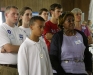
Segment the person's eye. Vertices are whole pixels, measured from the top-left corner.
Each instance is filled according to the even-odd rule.
[[[19,13],[17,13],[17,16],[19,16]]]
[[[42,27],[45,28],[45,26]]]
[[[72,22],[68,19],[67,21],[70,22]]]
[[[25,15],[29,16],[29,14],[27,14]]]
[[[40,29],[46,27],[44,26],[39,26]]]
[[[39,26],[39,28],[42,28],[42,26]]]
[[[32,16],[32,13],[29,15]]]
[[[13,13],[11,14],[15,15],[15,13]]]
[[[49,13],[46,14],[49,15]]]
[[[74,18],[72,21],[74,22]]]

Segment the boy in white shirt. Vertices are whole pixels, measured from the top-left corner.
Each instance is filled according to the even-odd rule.
[[[30,27],[32,31],[32,32],[29,38],[27,37],[26,39],[22,44],[19,49],[18,56],[18,69],[19,75],[53,75],[52,70],[51,64],[50,61],[48,54],[48,51],[45,43],[40,39],[38,38],[42,35],[44,28],[45,22],[43,18],[39,16],[34,16],[33,18],[32,16],[30,23]]]

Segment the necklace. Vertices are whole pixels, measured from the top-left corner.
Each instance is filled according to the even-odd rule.
[[[79,37],[77,36],[75,31],[73,31],[73,34],[69,36],[74,36],[77,38]],[[68,36],[65,32],[66,32],[65,30],[64,33],[63,34]]]
[[[39,49],[40,53],[39,54],[40,58],[43,58],[43,55],[42,50],[43,52],[41,42],[38,43],[40,44],[36,44],[37,49]]]
[[[75,34],[74,30],[72,34],[73,35],[69,35],[72,36],[76,35]],[[68,31],[64,31],[64,35],[67,35],[68,36],[66,33]]]

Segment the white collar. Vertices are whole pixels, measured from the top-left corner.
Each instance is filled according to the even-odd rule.
[[[26,36],[26,40],[33,44],[33,45],[37,43],[40,43],[40,38],[38,42],[36,42],[32,40],[27,37]]]

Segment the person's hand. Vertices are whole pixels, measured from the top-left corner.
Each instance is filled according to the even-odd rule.
[[[89,71],[87,71],[88,75],[92,75],[93,74]]]
[[[47,40],[51,40],[53,35],[52,33],[46,33],[45,37]]]
[[[1,48],[1,53],[6,53],[6,49],[5,51],[4,47]]]

